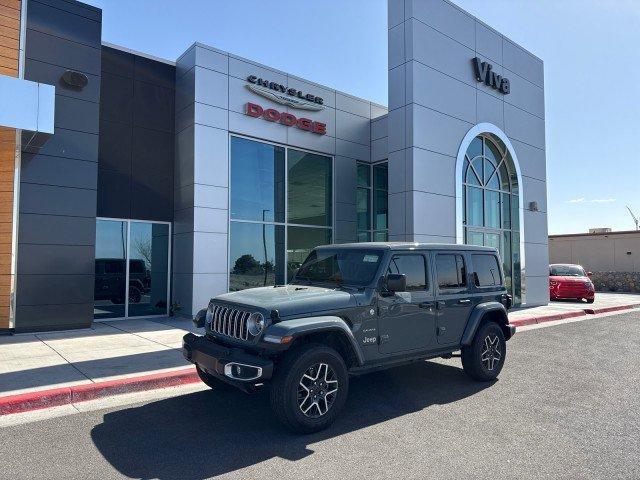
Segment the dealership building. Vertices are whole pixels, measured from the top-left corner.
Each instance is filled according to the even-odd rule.
[[[15,332],[89,327],[94,320],[172,315],[191,316],[213,296],[231,290],[285,283],[313,246],[330,243],[389,241],[464,243],[494,246],[502,252],[506,282],[517,304],[538,305],[548,302],[548,254],[543,61],[447,0],[388,0],[388,35],[388,57],[388,106],[383,106],[196,42],[177,59],[165,60],[102,41],[100,9],[72,0],[0,0],[0,331]]]

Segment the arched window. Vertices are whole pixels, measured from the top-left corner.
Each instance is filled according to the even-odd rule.
[[[519,189],[518,180],[512,157],[503,142],[491,134],[481,134],[473,139],[465,154],[463,171],[464,241],[468,244],[490,246],[498,249],[503,259],[507,288],[514,297],[514,303],[521,304]]]

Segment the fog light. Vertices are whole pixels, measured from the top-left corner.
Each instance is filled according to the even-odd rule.
[[[227,363],[224,368],[224,374],[228,377],[237,380],[247,381],[254,380],[258,378],[262,375],[262,368],[250,365],[243,364],[237,363]]]

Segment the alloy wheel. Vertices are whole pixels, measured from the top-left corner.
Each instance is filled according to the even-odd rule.
[[[314,418],[318,418],[326,414],[332,406],[337,396],[338,388],[338,382],[336,373],[331,366],[326,363],[316,363],[308,368],[299,382],[297,396],[299,408],[306,417]]]
[[[496,366],[500,361],[502,357],[500,342],[498,336],[494,334],[490,334],[485,337],[484,342],[484,346],[481,355],[481,361],[484,368],[488,371],[493,371]]]

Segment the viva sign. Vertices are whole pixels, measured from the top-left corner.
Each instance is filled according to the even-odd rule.
[[[493,72],[491,63],[481,61],[477,56],[472,61],[476,80],[479,82],[483,82],[488,86],[505,94],[510,94],[510,81],[500,75]]]

